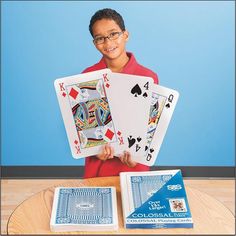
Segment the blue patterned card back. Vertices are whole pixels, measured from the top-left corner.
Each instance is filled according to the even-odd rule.
[[[59,190],[58,203],[56,213],[56,224],[113,224],[112,201],[112,194],[110,188],[62,188]]]
[[[168,174],[170,175],[159,175],[141,176],[143,175],[137,176],[139,175],[130,177],[131,181],[131,189],[133,198],[134,208],[136,209],[142,205],[145,202],[155,193],[174,175]]]

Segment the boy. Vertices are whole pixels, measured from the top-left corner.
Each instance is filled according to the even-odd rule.
[[[158,77],[154,72],[138,64],[133,54],[126,51],[125,47],[129,37],[129,32],[125,29],[125,25],[122,16],[114,10],[110,9],[103,9],[96,12],[92,17],[90,21],[89,30],[93,38],[93,42],[98,51],[103,55],[102,59],[96,64],[84,70],[83,73],[108,68],[113,72],[117,72],[122,73],[152,77],[155,83],[158,83]],[[148,171],[150,167],[134,162],[129,152],[125,152],[121,157],[115,157],[113,148],[109,145],[105,145],[102,149],[99,155],[85,158],[85,171],[84,178],[107,176],[114,176],[119,175],[120,172],[135,171]]]

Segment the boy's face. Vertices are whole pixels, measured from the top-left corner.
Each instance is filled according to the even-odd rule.
[[[104,42],[105,43],[97,44],[95,39],[95,43],[94,41],[95,46],[102,55],[106,58],[110,60],[116,59],[125,52],[125,47],[126,43],[128,40],[128,33],[129,32],[125,31],[119,35],[117,39],[114,40],[106,38]],[[102,37],[105,37],[110,36],[116,32],[123,32],[114,20],[104,19],[103,19],[95,22],[92,29],[93,29],[93,33],[94,39]]]

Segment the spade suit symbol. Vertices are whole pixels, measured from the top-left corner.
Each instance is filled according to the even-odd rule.
[[[132,136],[129,136],[128,139],[129,147],[128,145],[129,148],[133,146],[136,141],[134,137],[133,139]]]
[[[144,99],[145,98],[149,95],[145,92],[144,94],[143,94]]]
[[[131,93],[134,94],[135,98],[136,97],[139,95],[141,95],[142,91],[139,85],[137,84],[132,88]]]
[[[167,108],[170,108],[170,104],[168,102],[166,105]]]

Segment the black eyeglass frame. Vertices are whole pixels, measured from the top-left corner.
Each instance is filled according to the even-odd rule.
[[[107,36],[102,36],[104,37],[100,36],[102,37],[98,37],[103,39],[103,41],[99,43],[98,44],[95,37],[93,40],[93,42],[97,45],[99,45],[105,43],[105,40],[108,39],[112,41],[117,39],[121,36],[120,35],[124,33],[124,31],[119,31],[121,32],[112,32]],[[111,38],[112,36],[111,35],[115,33],[117,33],[117,37],[112,39]]]

